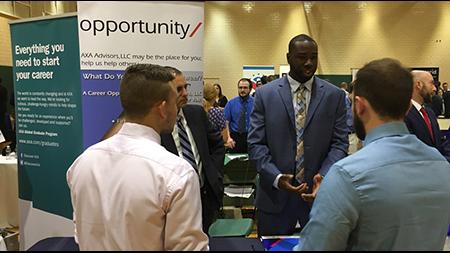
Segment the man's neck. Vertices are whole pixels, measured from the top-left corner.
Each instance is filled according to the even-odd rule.
[[[380,126],[381,125],[394,122],[403,122],[403,120],[397,119],[381,119],[377,117],[370,119],[369,121],[365,126],[366,133],[368,133],[374,129]]]
[[[289,76],[296,81],[302,84],[306,83],[306,82],[312,78],[312,77],[308,79],[302,78],[301,78],[297,76],[292,72],[289,72]]]
[[[247,95],[243,97],[241,96],[239,96],[241,100],[246,101],[248,99],[249,95]]]
[[[422,106],[423,106],[424,102],[423,98],[419,95],[417,94],[418,95],[414,95],[412,96],[412,100],[414,100],[414,101]]]

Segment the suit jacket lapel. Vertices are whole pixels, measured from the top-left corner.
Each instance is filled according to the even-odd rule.
[[[190,113],[190,112],[186,106],[182,108],[187,124],[192,134],[192,136],[196,145],[198,152],[200,152],[200,148],[198,143],[196,142],[201,139],[200,138],[199,128],[197,124],[196,126],[196,122],[200,120],[194,117],[195,114]]]
[[[438,128],[437,119],[435,118],[433,118],[429,115],[435,115],[431,108],[426,107],[426,110],[429,116],[430,122],[432,127],[433,135],[433,143],[437,143],[439,137],[438,136],[438,131],[440,131],[439,126]]]
[[[161,143],[166,149],[167,150],[172,153],[178,156],[178,152],[173,137],[171,133],[167,134],[165,134],[161,135]],[[176,128],[176,125],[175,126]]]
[[[289,116],[290,120],[291,123],[295,130],[295,114],[293,106],[293,100],[291,92],[291,88],[289,83],[287,77],[283,77],[282,83],[279,86],[279,87],[278,91],[281,97],[284,104],[286,110]]]
[[[418,110],[413,106],[411,107],[413,119],[421,125],[422,129],[424,129],[427,137],[428,137],[429,141],[429,143],[433,143],[432,138],[429,134],[428,126],[426,124],[424,119]],[[430,120],[431,122],[431,119]]]
[[[307,128],[309,123],[311,122],[312,117],[314,114],[324,95],[324,84],[321,82],[315,77],[312,86],[311,97],[308,110],[306,117],[306,120],[304,128]]]

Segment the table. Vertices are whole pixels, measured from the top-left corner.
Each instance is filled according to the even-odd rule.
[[[6,159],[4,156],[0,156],[0,228],[11,227],[18,227],[19,223],[18,192],[18,180],[17,159],[11,156],[10,159]]]
[[[258,238],[229,237],[219,237],[217,238],[210,238],[209,246],[211,251],[264,251],[264,248]],[[47,238],[40,241],[26,251],[79,251],[79,247],[75,242],[73,237],[53,237],[51,238]]]
[[[256,238],[230,237],[221,237],[216,238],[210,238],[209,246],[211,251],[264,251],[264,247],[263,247],[261,242]],[[73,237],[54,237],[41,240],[26,251],[79,251],[79,247],[75,242]],[[448,245],[449,243],[449,237],[447,237],[446,244],[444,247],[444,251],[449,251]]]

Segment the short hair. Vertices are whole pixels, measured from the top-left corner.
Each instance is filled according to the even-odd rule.
[[[316,41],[309,36],[305,34],[301,34],[294,37],[290,40],[288,48],[288,52],[289,52],[293,51],[295,43],[298,41],[306,41],[313,42],[316,46],[317,48],[317,44]]]
[[[413,81],[411,73],[405,68],[401,64],[398,60],[387,58],[382,58],[384,59],[375,60],[367,64],[357,72],[354,88],[354,95],[366,98],[374,110],[382,118],[399,119],[403,119],[406,113],[409,109],[413,88]]]
[[[219,92],[218,96],[221,97],[223,96],[222,92],[222,88],[221,88],[220,84],[216,83],[213,85],[216,87],[218,87],[219,91]]]
[[[245,81],[249,83],[249,90],[252,90],[252,83],[250,79],[246,78],[243,78],[239,79],[239,80],[237,84],[239,87],[239,83],[242,81]]]
[[[267,83],[268,83],[268,77],[264,75],[261,77],[261,82],[263,85]]]
[[[215,87],[210,83],[206,83],[204,86],[203,92],[203,96],[206,101],[210,101],[214,99],[218,96],[218,93]]]
[[[352,83],[349,83],[348,87],[347,92],[352,93],[353,93],[354,82],[350,82]]]
[[[413,70],[409,72],[412,74],[413,82],[416,83],[418,81],[424,81],[424,77],[428,74],[431,76],[432,76],[430,72],[423,70]]]
[[[120,85],[120,98],[124,112],[129,117],[143,117],[157,104],[168,99],[168,96],[172,87],[169,83],[175,78],[172,73],[162,66],[150,64],[138,64],[129,66],[126,70]]]
[[[177,76],[182,75],[182,72],[176,68],[171,66],[164,66],[164,68],[166,68],[172,75]]]

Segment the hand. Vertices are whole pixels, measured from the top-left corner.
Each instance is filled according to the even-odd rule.
[[[290,183],[294,177],[293,175],[289,174],[282,174],[282,175],[279,179],[278,183],[278,187],[281,189],[284,189],[293,192],[297,193],[300,196],[308,190],[308,187],[306,183],[303,183],[298,186],[294,186]]]
[[[311,194],[304,194],[306,193],[301,194],[301,198],[302,197],[304,201],[311,202],[313,202],[316,196],[322,180],[323,178],[320,174],[320,172],[313,177],[313,190]]]
[[[226,148],[233,149],[235,146],[235,142],[231,137],[229,138],[228,138],[227,142],[224,144]]]

